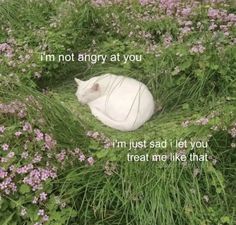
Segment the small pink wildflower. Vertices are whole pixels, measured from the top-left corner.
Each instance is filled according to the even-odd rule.
[[[182,16],[186,17],[190,15],[192,10],[192,8],[188,7],[187,8],[183,8],[181,13],[182,15]]]
[[[87,160],[87,162],[90,164],[88,165],[93,165],[95,161],[93,158],[94,157],[89,157]]]
[[[168,47],[172,42],[173,38],[172,40],[172,36],[168,35],[167,34],[164,38],[163,43],[164,41],[164,45]]]
[[[66,152],[67,151],[63,150],[58,154],[56,156],[57,160],[61,162],[65,160],[66,156]]]
[[[85,160],[85,155],[84,154],[80,154],[79,159],[81,162]]]
[[[7,56],[9,58],[11,58],[13,55],[13,49],[9,44],[5,43],[1,43],[0,46],[0,53],[4,53],[6,57]]]
[[[32,131],[32,127],[30,123],[29,122],[25,122],[25,124],[23,126],[23,131],[27,131],[31,132]]]
[[[5,143],[5,144],[2,145],[2,147],[3,151],[7,151],[9,149],[9,145]]]
[[[208,124],[209,120],[208,118],[200,118],[200,119],[196,121],[196,125],[204,125]]]
[[[191,49],[190,52],[192,53],[201,54],[205,51],[205,47],[201,44],[196,44],[198,45],[194,45]]]
[[[42,216],[46,215],[45,214],[44,209],[41,209],[39,210],[37,215]]]
[[[39,197],[40,201],[44,201],[47,200],[47,193],[43,192],[41,193],[40,193]]]
[[[18,137],[23,133],[21,131],[17,131],[16,133],[15,131],[15,136]]]
[[[27,151],[23,152],[22,151],[21,158],[26,159],[27,159],[29,154],[28,153]]]
[[[1,167],[0,169],[0,178],[2,178],[2,179],[6,177],[7,177],[8,173],[9,172],[4,171]]]
[[[32,163],[37,163],[41,161],[42,160],[42,156],[38,154],[35,154],[35,156],[32,161]]]
[[[4,133],[5,129],[5,126],[0,126],[0,133]]]
[[[53,139],[49,134],[45,134],[45,148],[47,148],[49,150],[53,148],[54,146],[55,148],[56,143],[55,139],[54,141]]]
[[[13,158],[15,154],[14,152],[9,152],[7,156],[9,158]]]
[[[45,214],[42,219],[44,222],[48,221],[49,218],[48,215]]]
[[[34,132],[36,136],[35,139],[38,141],[40,141],[44,139],[44,134],[38,129],[34,129]]]
[[[190,125],[190,121],[188,120],[184,121],[181,123],[182,128],[183,127],[188,127]]]
[[[12,164],[9,168],[10,171],[14,171],[15,170],[15,166],[13,165]]]

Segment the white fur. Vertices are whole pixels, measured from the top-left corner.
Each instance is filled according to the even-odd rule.
[[[127,77],[110,74],[106,74],[100,76],[94,77],[86,81],[82,81],[75,78],[76,83],[78,84],[78,88],[76,94],[79,101],[83,104],[88,104],[90,108],[93,115],[107,126],[123,131],[130,131],[138,129],[141,126],[148,120],[150,119],[154,112],[155,104],[152,95],[146,86],[142,83],[134,79]]]

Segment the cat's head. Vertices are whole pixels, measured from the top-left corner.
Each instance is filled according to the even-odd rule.
[[[77,88],[76,95],[80,103],[81,102],[82,104],[86,104],[96,99],[101,96],[100,92],[100,88],[99,84],[95,82],[84,81],[78,80],[80,79],[75,78],[75,82],[76,82],[78,86]]]

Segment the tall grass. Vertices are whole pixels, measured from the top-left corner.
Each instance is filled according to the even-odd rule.
[[[1,87],[0,94],[1,102],[8,102],[18,100],[28,104],[28,111],[27,115],[29,120],[42,117],[45,121],[44,120],[44,124],[48,130],[52,133],[56,140],[58,140],[59,147],[76,147],[80,146],[86,148],[90,141],[86,138],[84,129],[83,124],[80,120],[80,118],[75,116],[57,100],[52,96],[50,94],[46,95],[38,91],[24,85],[20,83],[10,82],[3,79],[1,82]],[[39,107],[38,108],[33,104],[25,100],[29,97],[33,97],[37,103]]]
[[[228,60],[222,68],[226,71],[225,76],[210,72],[206,74],[201,79],[197,79],[193,73],[195,68],[191,68],[183,75],[174,76],[170,74],[176,63],[182,65],[183,61],[178,63],[174,48],[172,53],[167,51],[161,59],[149,54],[141,66],[112,64],[89,66],[85,64],[71,63],[60,65],[54,68],[46,63],[42,65],[43,74],[49,75],[38,82],[41,89],[49,86],[52,91],[46,94],[21,84],[11,84],[6,76],[0,87],[0,102],[6,102],[18,99],[24,101],[26,96],[33,95],[42,106],[40,112],[46,119],[45,125],[57,140],[59,145],[64,148],[81,146],[86,150],[91,148],[89,139],[84,134],[88,128],[95,130],[102,131],[114,140],[151,140],[205,137],[211,133],[209,127],[190,127],[185,129],[179,125],[186,119],[197,119],[213,110],[220,110],[223,115],[220,122],[225,129],[235,118],[235,100],[225,100],[225,96],[233,96],[235,78],[233,73],[235,67],[233,47],[227,50]],[[68,224],[95,225],[170,225],[174,224],[185,225],[204,225],[235,224],[235,199],[234,195],[235,179],[235,154],[229,146],[231,140],[226,131],[222,130],[213,134],[209,141],[210,147],[206,151],[218,159],[219,163],[215,166],[210,162],[196,163],[190,162],[186,165],[174,162],[155,162],[135,163],[126,161],[127,149],[120,149],[104,150],[101,146],[93,151],[96,156],[101,151],[106,151],[105,156],[98,159],[94,167],[78,167],[65,171],[55,183],[55,191],[66,198],[81,215],[73,220],[68,213]],[[99,32],[104,28],[109,29],[104,24],[103,14],[113,8],[96,9],[85,1],[75,1],[75,7],[68,6],[67,2],[59,0],[52,3],[39,1],[32,3],[26,0],[20,2],[15,0],[6,0],[0,7],[0,18],[4,26],[10,26],[18,39],[34,47],[41,43],[37,36],[33,35],[34,29],[45,26],[49,31],[46,38],[52,51],[66,51],[69,47],[77,51],[87,50],[97,34],[98,49],[105,52],[112,51],[136,52],[124,36],[112,32],[107,36]],[[98,122],[83,108],[78,105],[73,93],[75,87],[72,83],[75,76],[85,79],[108,72],[129,76],[137,79],[148,85],[156,99],[160,99],[164,107],[163,111],[143,127],[135,132],[131,133],[122,133],[103,126]],[[104,163],[109,160],[114,160],[117,165],[117,171],[111,176],[104,175]],[[50,28],[50,19],[55,18],[64,14],[61,25],[55,29]],[[38,113],[32,106],[27,116],[32,117]],[[156,24],[150,24],[145,29],[155,32]],[[116,13],[120,14],[124,23],[123,10],[118,7]],[[194,175],[194,169],[199,169],[199,175]],[[120,39],[116,45],[113,39],[117,37]],[[140,48],[138,52],[144,48],[144,44],[140,42]],[[1,40],[5,39],[7,35],[0,35]],[[135,24],[140,21],[131,21]]]

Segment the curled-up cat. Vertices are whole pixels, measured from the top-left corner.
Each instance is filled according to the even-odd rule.
[[[150,119],[153,114],[155,110],[155,105],[154,100],[152,95],[146,86],[142,83],[134,79],[127,77],[110,74],[104,74],[106,75],[97,76],[85,81],[80,80],[76,78],[74,79],[78,85],[76,95],[79,101],[83,104],[87,104],[90,108],[93,115],[99,120],[106,125],[115,129],[123,131],[130,131],[138,129],[141,126],[148,120]]]

